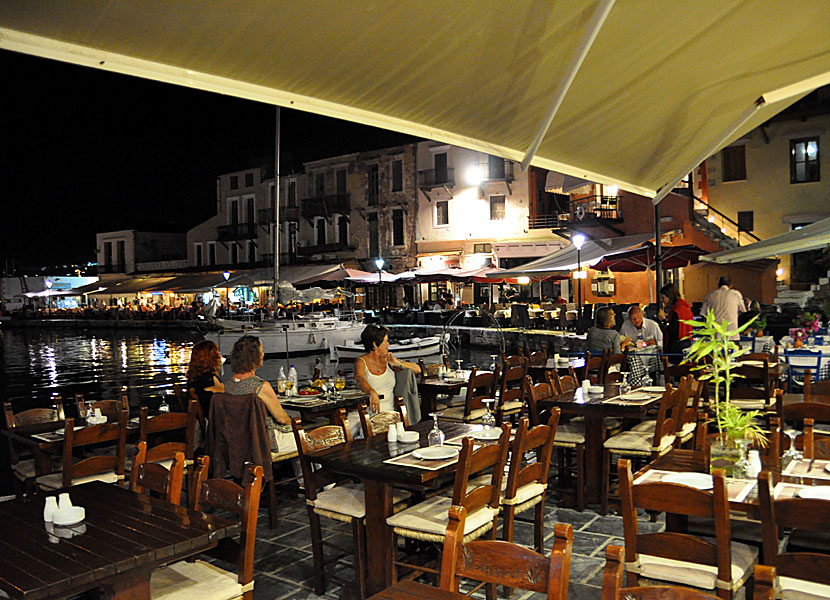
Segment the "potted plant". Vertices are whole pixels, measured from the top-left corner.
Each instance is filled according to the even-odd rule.
[[[749,352],[730,339],[751,326],[758,317],[754,318],[735,330],[729,330],[727,321],[717,322],[711,309],[703,322],[684,321],[692,327],[696,338],[683,362],[696,363],[694,369],[702,372],[700,379],[708,381],[714,386],[713,405],[718,433],[716,441],[710,444],[710,468],[726,468],[727,474],[742,475],[742,467],[737,465],[745,460],[743,453],[750,442],[763,447],[768,442],[756,419],[761,416],[759,411],[745,411],[731,404],[730,397],[732,382],[741,375],[734,374],[732,370],[739,357]],[[721,397],[721,385],[725,393]]]
[[[755,320],[756,336],[759,337],[763,336],[765,330],[767,326],[767,322],[765,317],[759,315]]]

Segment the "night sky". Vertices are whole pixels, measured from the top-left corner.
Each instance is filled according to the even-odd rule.
[[[0,70],[4,75],[2,126],[2,217],[0,221],[0,273],[12,258],[19,269],[94,261],[95,233],[114,230],[164,228],[184,231],[215,214],[215,180],[220,174],[255,166],[273,156],[275,115],[273,106],[0,50]],[[302,162],[350,152],[401,144],[412,137],[282,108],[282,173],[301,168]]]

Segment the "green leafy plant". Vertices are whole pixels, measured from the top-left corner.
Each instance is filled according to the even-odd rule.
[[[758,318],[757,316],[735,330],[729,330],[729,323],[725,321],[717,322],[714,313],[711,309],[703,321],[683,321],[692,327],[695,339],[683,363],[695,363],[693,369],[702,372],[700,379],[708,381],[714,385],[714,398],[715,420],[721,440],[751,439],[759,445],[766,444],[766,438],[755,420],[759,415],[759,411],[743,411],[730,403],[730,394],[732,381],[741,376],[732,372],[733,367],[740,357],[748,352],[731,339],[751,326]],[[724,389],[723,401],[721,401],[721,385]]]
[[[767,322],[765,317],[759,315],[755,319],[755,327],[757,330],[764,331],[767,326]]]

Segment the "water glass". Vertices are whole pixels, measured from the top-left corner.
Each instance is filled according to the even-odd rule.
[[[482,423],[485,429],[491,429],[497,425],[495,416],[491,412],[492,408],[492,404],[495,402],[495,398],[487,398],[482,400],[482,402],[485,403],[487,411],[482,419]]]
[[[438,423],[438,418],[443,413],[437,412],[432,412],[428,414],[433,417],[433,427],[428,436],[428,446],[442,446],[445,440],[445,436],[444,432],[440,430]]]
[[[170,412],[170,408],[165,398],[163,396],[160,404],[158,408],[159,413],[168,413]]]

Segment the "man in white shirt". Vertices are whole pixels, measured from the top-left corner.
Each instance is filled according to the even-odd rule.
[[[625,320],[621,328],[620,333],[634,343],[641,340],[647,345],[657,345],[662,346],[663,338],[662,332],[658,324],[654,321],[645,317],[642,308],[638,305],[633,305],[628,312],[628,319]]]
[[[732,289],[732,281],[730,275],[720,277],[718,284],[718,289],[712,291],[707,294],[700,311],[701,316],[706,317],[710,309],[714,312],[714,316],[717,322],[728,321],[728,331],[735,331],[738,327],[738,315],[746,311],[746,309],[742,295],[738,290]],[[740,338],[740,334],[736,334],[730,339],[737,340]]]

